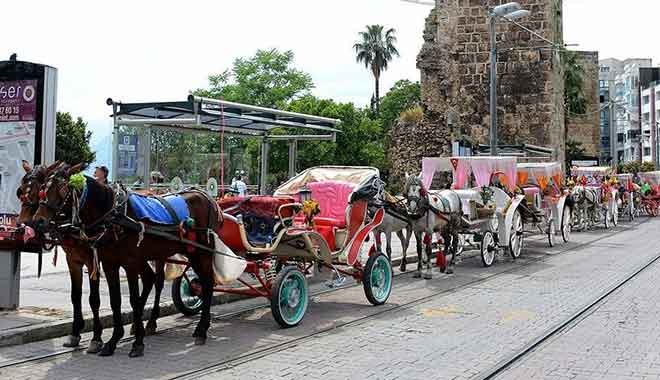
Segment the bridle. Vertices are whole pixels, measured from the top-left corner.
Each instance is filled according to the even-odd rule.
[[[428,197],[428,193],[423,186],[419,180],[415,179],[410,182],[406,186],[405,196],[408,203],[406,206],[406,210],[408,214],[411,218],[415,220],[419,219],[425,215],[429,211],[430,207],[430,202]],[[419,185],[419,195],[410,195],[410,187],[414,185]],[[410,209],[408,205],[413,202],[418,206],[415,212],[410,212]]]

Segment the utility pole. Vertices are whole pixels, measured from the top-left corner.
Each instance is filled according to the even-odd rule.
[[[609,102],[610,136],[610,155],[612,159],[612,166],[615,167],[618,165],[617,146],[618,142],[618,138],[615,114],[615,109],[614,111],[615,104],[611,97]]]
[[[490,129],[490,152],[491,156],[498,156],[497,138],[498,134],[497,115],[497,56],[496,31],[496,16],[491,16],[489,21],[490,37],[490,83],[490,120],[491,124]]]

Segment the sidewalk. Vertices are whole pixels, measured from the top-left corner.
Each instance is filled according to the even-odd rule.
[[[0,347],[19,344],[65,336],[71,332],[72,308],[70,300],[70,281],[64,254],[60,251],[56,267],[52,266],[52,254],[48,253],[43,255],[43,266],[41,278],[37,278],[37,255],[30,253],[23,253],[21,259],[20,308],[15,311],[0,311]],[[103,277],[100,285],[101,301],[100,315],[103,326],[107,328],[112,326],[112,322],[107,285]],[[171,283],[166,282],[161,295],[161,317],[178,313],[171,300]],[[82,308],[86,324],[84,332],[91,329],[91,312],[88,302],[89,287],[85,276],[83,287]],[[130,323],[131,317],[127,283],[122,276],[122,306],[124,323]],[[393,237],[393,264],[395,275],[399,273],[398,266],[402,250],[398,239]],[[225,294],[215,294],[215,305],[240,300],[241,296]],[[408,251],[408,270],[415,270],[416,256],[414,236]],[[528,236],[525,241],[531,242],[543,252],[546,245],[542,236]],[[324,275],[312,280],[313,289],[323,290]],[[153,289],[145,310],[145,319],[149,316],[153,303]],[[475,251],[463,254],[464,259],[480,254]],[[559,244],[554,250],[561,250],[563,245]],[[503,261],[510,261],[506,255]]]

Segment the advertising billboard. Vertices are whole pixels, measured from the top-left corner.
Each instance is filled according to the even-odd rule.
[[[55,109],[56,69],[43,65],[17,61],[2,61],[0,65],[0,225],[14,225],[16,217],[20,211],[20,202],[15,193],[25,172],[22,165],[23,159],[33,165],[54,161],[55,137]]]

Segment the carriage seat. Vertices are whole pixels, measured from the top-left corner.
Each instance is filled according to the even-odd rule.
[[[264,245],[270,243],[275,235],[275,228],[279,220],[278,210],[281,206],[296,202],[292,197],[250,196],[248,197],[234,197],[222,199],[217,202],[219,206],[224,213],[235,217],[241,215],[250,243],[256,246]],[[282,209],[282,218],[293,217],[293,209],[289,208]]]
[[[150,196],[134,193],[130,193],[128,199],[128,203],[134,213],[137,220],[150,222],[155,224],[166,225],[176,225],[189,217],[189,210],[186,202],[183,197],[177,194],[169,194],[162,197]]]
[[[315,225],[334,227],[340,229],[346,228],[346,211],[348,207],[350,195],[354,189],[353,185],[345,182],[337,181],[325,181],[321,182],[308,183],[308,186],[311,191],[311,198],[319,203],[320,210],[320,214],[314,218]]]

